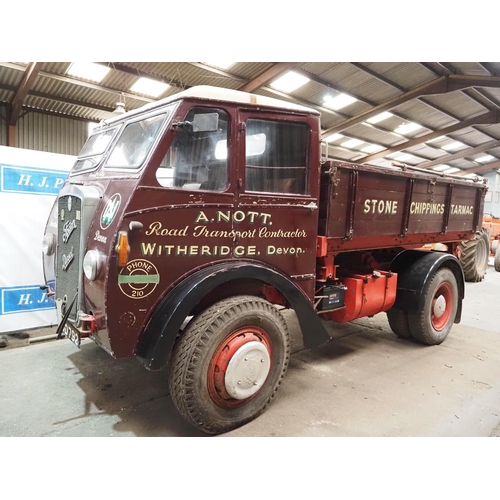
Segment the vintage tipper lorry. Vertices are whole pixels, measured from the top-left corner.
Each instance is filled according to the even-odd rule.
[[[329,161],[321,152],[319,112],[284,101],[220,88],[195,87],[99,124],[87,141],[57,199],[45,229],[43,259],[47,292],[54,297],[59,317],[58,335],[80,344],[80,338],[89,337],[115,358],[135,356],[148,370],[166,369],[171,396],[179,412],[193,425],[210,434],[222,433],[247,423],[261,413],[273,397],[288,367],[291,341],[281,309],[292,308],[297,315],[306,348],[330,340],[323,321],[346,322],[386,311],[391,329],[399,336],[429,345],[441,344],[460,317],[465,288],[462,267],[454,254],[460,241],[473,238],[481,223],[486,185],[432,172]],[[417,250],[428,242],[445,242],[448,252]]]

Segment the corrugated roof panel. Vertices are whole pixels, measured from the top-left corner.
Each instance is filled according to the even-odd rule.
[[[272,67],[276,63],[264,62],[238,62],[226,69],[228,73],[234,74],[241,78],[243,78],[248,81],[252,80],[263,73],[263,72]]]
[[[453,62],[452,65],[460,74],[474,75],[479,76],[487,76],[491,74],[477,62]]]
[[[42,71],[47,71],[47,72],[61,75],[65,75],[72,63],[70,62],[44,62],[44,64],[42,68]]]
[[[430,130],[436,130],[440,128],[454,124],[456,121],[453,117],[420,100],[411,100],[398,106],[390,111],[405,117],[411,121],[417,123]]]
[[[483,113],[488,110],[484,106],[472,99],[461,91],[455,91],[444,94],[440,94],[425,96],[425,100],[447,112],[450,116],[454,116],[462,120],[477,114]]]
[[[242,83],[218,73],[210,71],[188,63],[176,62],[178,63],[135,63],[134,65],[139,70],[164,77],[164,80],[168,83],[170,77],[182,87],[190,87],[198,85],[208,85],[236,89],[242,85]]]
[[[363,98],[376,104],[383,102],[400,94],[398,90],[378,80],[373,79],[368,73],[362,71],[355,66],[349,63],[311,63],[302,65],[303,69],[307,70],[332,83],[332,86],[337,86],[345,90],[355,97]]]
[[[21,81],[24,73],[22,69],[16,69],[4,66],[3,67],[0,62],[0,81],[2,84],[11,85],[17,86]]]
[[[387,79],[405,89],[411,90],[431,81],[436,78],[429,70],[417,62],[372,62],[368,63],[361,63],[375,73]]]

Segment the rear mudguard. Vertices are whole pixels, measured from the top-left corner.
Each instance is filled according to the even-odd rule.
[[[449,268],[454,274],[457,282],[459,297],[456,317],[454,322],[459,324],[461,317],[462,303],[465,293],[465,283],[464,276],[461,264],[455,256],[451,254],[435,251],[405,250],[396,256],[396,258],[391,262],[390,270],[398,274],[398,279],[396,299],[395,303],[393,307],[398,309],[415,312],[421,310],[424,305],[425,297],[422,292],[429,281],[437,270],[443,267]]]
[[[239,261],[220,263],[198,271],[180,283],[166,295],[154,313],[145,330],[139,342],[136,355],[140,362],[149,370],[158,370],[164,368],[168,362],[178,333],[184,321],[196,305],[212,290],[222,284],[243,279],[254,279],[273,286],[284,295],[296,313],[304,338],[304,345],[309,349],[327,341],[330,337],[313,307],[300,288],[285,276],[273,269],[254,263]]]

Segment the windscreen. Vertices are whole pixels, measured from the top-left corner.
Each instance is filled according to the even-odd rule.
[[[126,126],[115,145],[106,163],[106,167],[119,168],[137,168],[141,166],[152,146],[167,115],[164,113],[148,118],[130,123]]]
[[[96,168],[108,146],[119,128],[115,127],[114,128],[105,130],[100,129],[94,132],[88,139],[78,156],[78,158],[72,170],[72,173]]]

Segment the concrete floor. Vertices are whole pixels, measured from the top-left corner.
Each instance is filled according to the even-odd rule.
[[[467,284],[462,323],[454,326],[447,340],[440,346],[428,347],[398,338],[390,331],[385,313],[343,325],[332,324],[328,327],[333,337],[330,342],[312,350],[304,350],[294,314],[287,314],[293,345],[293,353],[287,374],[274,400],[263,415],[245,426],[224,436],[350,436],[430,436],[500,436],[500,275],[490,265],[484,282]],[[185,422],[177,413],[169,397],[165,373],[147,371],[133,359],[114,360],[90,340],[84,341],[80,350],[67,340],[39,342],[28,345],[28,341],[17,340],[18,348],[0,349],[0,436],[205,436]]]

